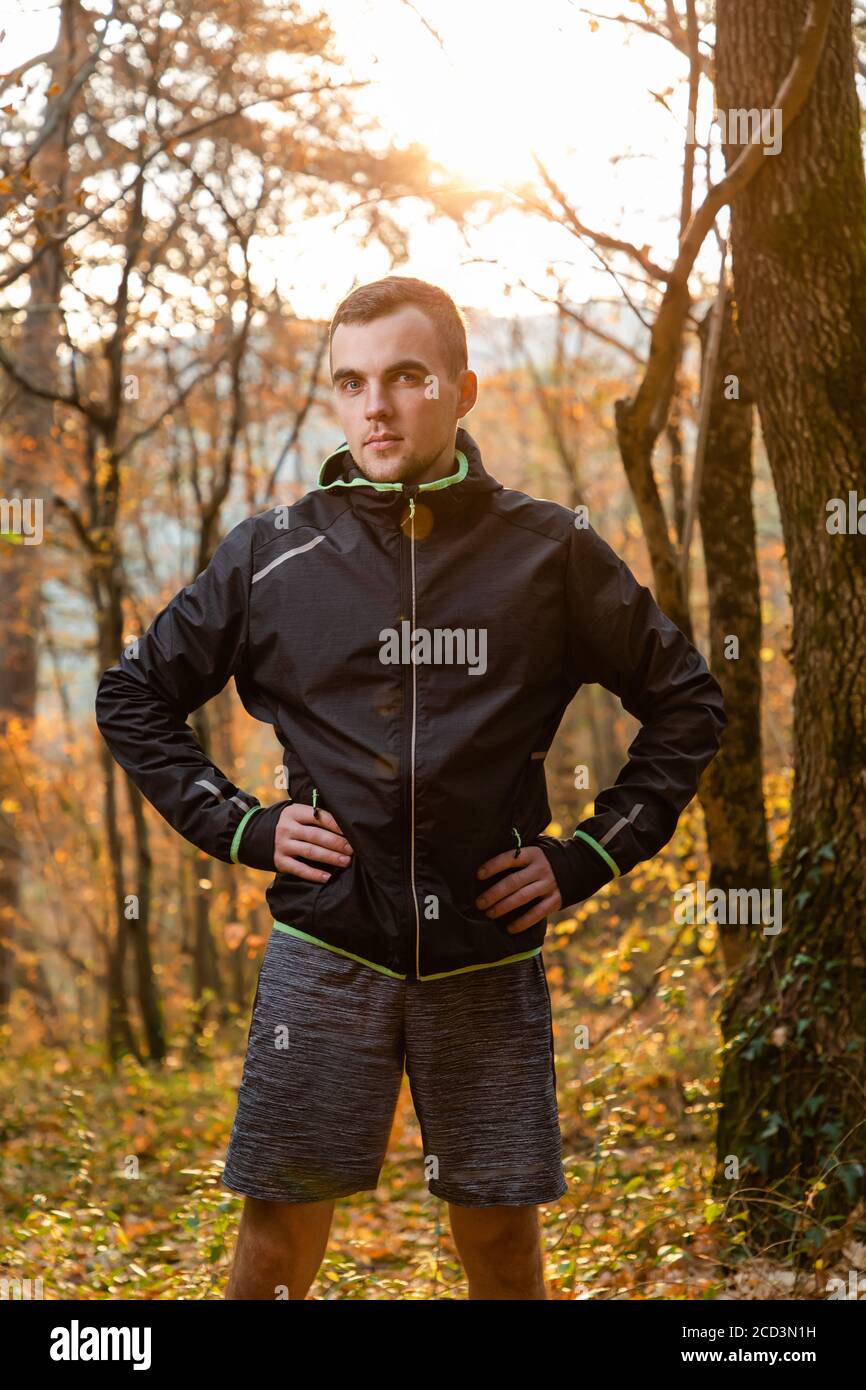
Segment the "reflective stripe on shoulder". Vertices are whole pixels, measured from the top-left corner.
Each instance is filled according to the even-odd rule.
[[[253,574],[251,582],[256,582],[265,576],[277,566],[294,556],[310,550],[326,538],[321,534],[306,543],[287,551],[280,555],[259,571]]]

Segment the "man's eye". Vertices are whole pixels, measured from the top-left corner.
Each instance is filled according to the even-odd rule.
[[[344,389],[348,389],[350,386],[359,384],[356,379],[348,379],[343,382]]]

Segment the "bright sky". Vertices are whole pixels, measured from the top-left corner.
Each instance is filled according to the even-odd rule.
[[[685,59],[662,41],[637,35],[628,45],[623,24],[592,24],[573,0],[532,0],[532,4],[503,4],[501,0],[415,0],[414,10],[400,0],[322,0],[351,76],[372,82],[357,98],[401,142],[420,141],[468,187],[499,185],[534,177],[533,150],[543,159],[585,223],[650,246],[664,260],[674,252],[686,103]],[[536,297],[520,291],[506,299],[503,286],[520,278],[548,293],[545,265],[552,259],[569,272],[572,298],[616,294],[612,280],[597,273],[593,259],[564,229],[532,222],[516,211],[473,233],[469,247],[450,222],[419,215],[417,204],[403,203],[401,215],[412,229],[410,262],[398,270],[442,284],[461,304],[503,313],[538,311]],[[387,254],[375,248],[357,248],[350,225],[335,232],[332,219],[318,219],[262,246],[258,279],[278,278],[298,314],[328,316],[355,276],[364,281],[388,272]],[[1,56],[6,70],[50,45],[56,33],[59,10],[42,0],[0,1]],[[642,12],[634,0],[595,0],[596,13]],[[675,85],[672,116],[649,94]],[[711,94],[703,93],[701,135],[712,116]],[[469,265],[472,257],[497,258],[501,266]],[[419,13],[435,27],[445,51],[424,25]]]
[[[531,4],[503,4],[501,0],[417,0],[413,8],[399,0],[324,0],[352,75],[372,82],[358,100],[401,140],[419,141],[468,186],[496,186],[535,177],[534,149],[569,196],[584,222],[673,253],[676,231],[662,222],[679,204],[679,179],[687,96],[685,86],[678,92],[677,120],[647,93],[648,85],[659,93],[685,76],[686,61],[662,41],[640,37],[627,46],[624,25],[601,23],[594,31],[574,0],[532,0]],[[546,293],[552,289],[543,272],[548,260],[574,264],[573,297],[617,293],[610,279],[595,274],[592,257],[567,233],[515,213],[472,235],[470,248],[450,224],[415,215],[411,263],[400,271],[440,283],[461,303],[505,313],[539,310],[537,298],[520,290],[506,299],[502,284],[521,279]],[[308,303],[293,298],[300,311],[333,302],[349,285],[331,280],[320,300],[316,229],[310,226]],[[386,254],[373,248],[360,260],[355,250],[345,264],[364,281],[387,272]],[[596,12],[615,14],[628,7],[619,0],[599,0]],[[500,260],[502,267],[467,264],[473,256]],[[422,23],[419,13],[436,29],[445,51]],[[705,121],[712,116],[707,92]],[[330,249],[329,267],[340,261]]]

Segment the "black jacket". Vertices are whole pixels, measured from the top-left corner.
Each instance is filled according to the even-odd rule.
[[[455,473],[428,485],[374,484],[363,478],[344,443],[324,461],[315,489],[293,503],[242,520],[220,543],[208,567],[155,617],[147,632],[100,679],[96,699],[97,723],[116,759],[162,816],[183,836],[216,858],[274,872],[274,832],[282,808],[295,798],[331,812],[355,851],[349,866],[323,865],[331,879],[320,884],[277,872],[266,894],[272,917],[294,931],[396,976],[424,979],[492,965],[541,949],[548,919],[514,935],[505,931],[527,908],[493,921],[474,903],[488,883],[475,876],[481,862],[521,844],[542,845],[567,908],[663,848],[718,746],[726,720],[720,688],[700,655],[606,542],[565,506],[505,488],[485,471],[478,447],[465,429],[457,430]],[[572,697],[587,682],[603,683],[642,724],[616,782],[596,796],[595,813],[562,840],[542,834],[551,820],[543,761]],[[282,799],[264,808],[209,761],[185,720],[222,689],[231,675],[248,713],[272,725],[283,748]]]

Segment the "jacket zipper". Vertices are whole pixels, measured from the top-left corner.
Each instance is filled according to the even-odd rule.
[[[410,729],[409,770],[409,882],[410,896],[415,919],[415,959],[416,977],[420,979],[420,913],[417,894],[415,851],[415,772],[417,717],[417,666],[411,661],[412,708]],[[417,611],[416,594],[415,545],[414,519],[415,515],[415,495],[418,490],[417,484],[406,484],[409,497],[410,541],[409,545],[411,610],[410,641],[414,639]]]

